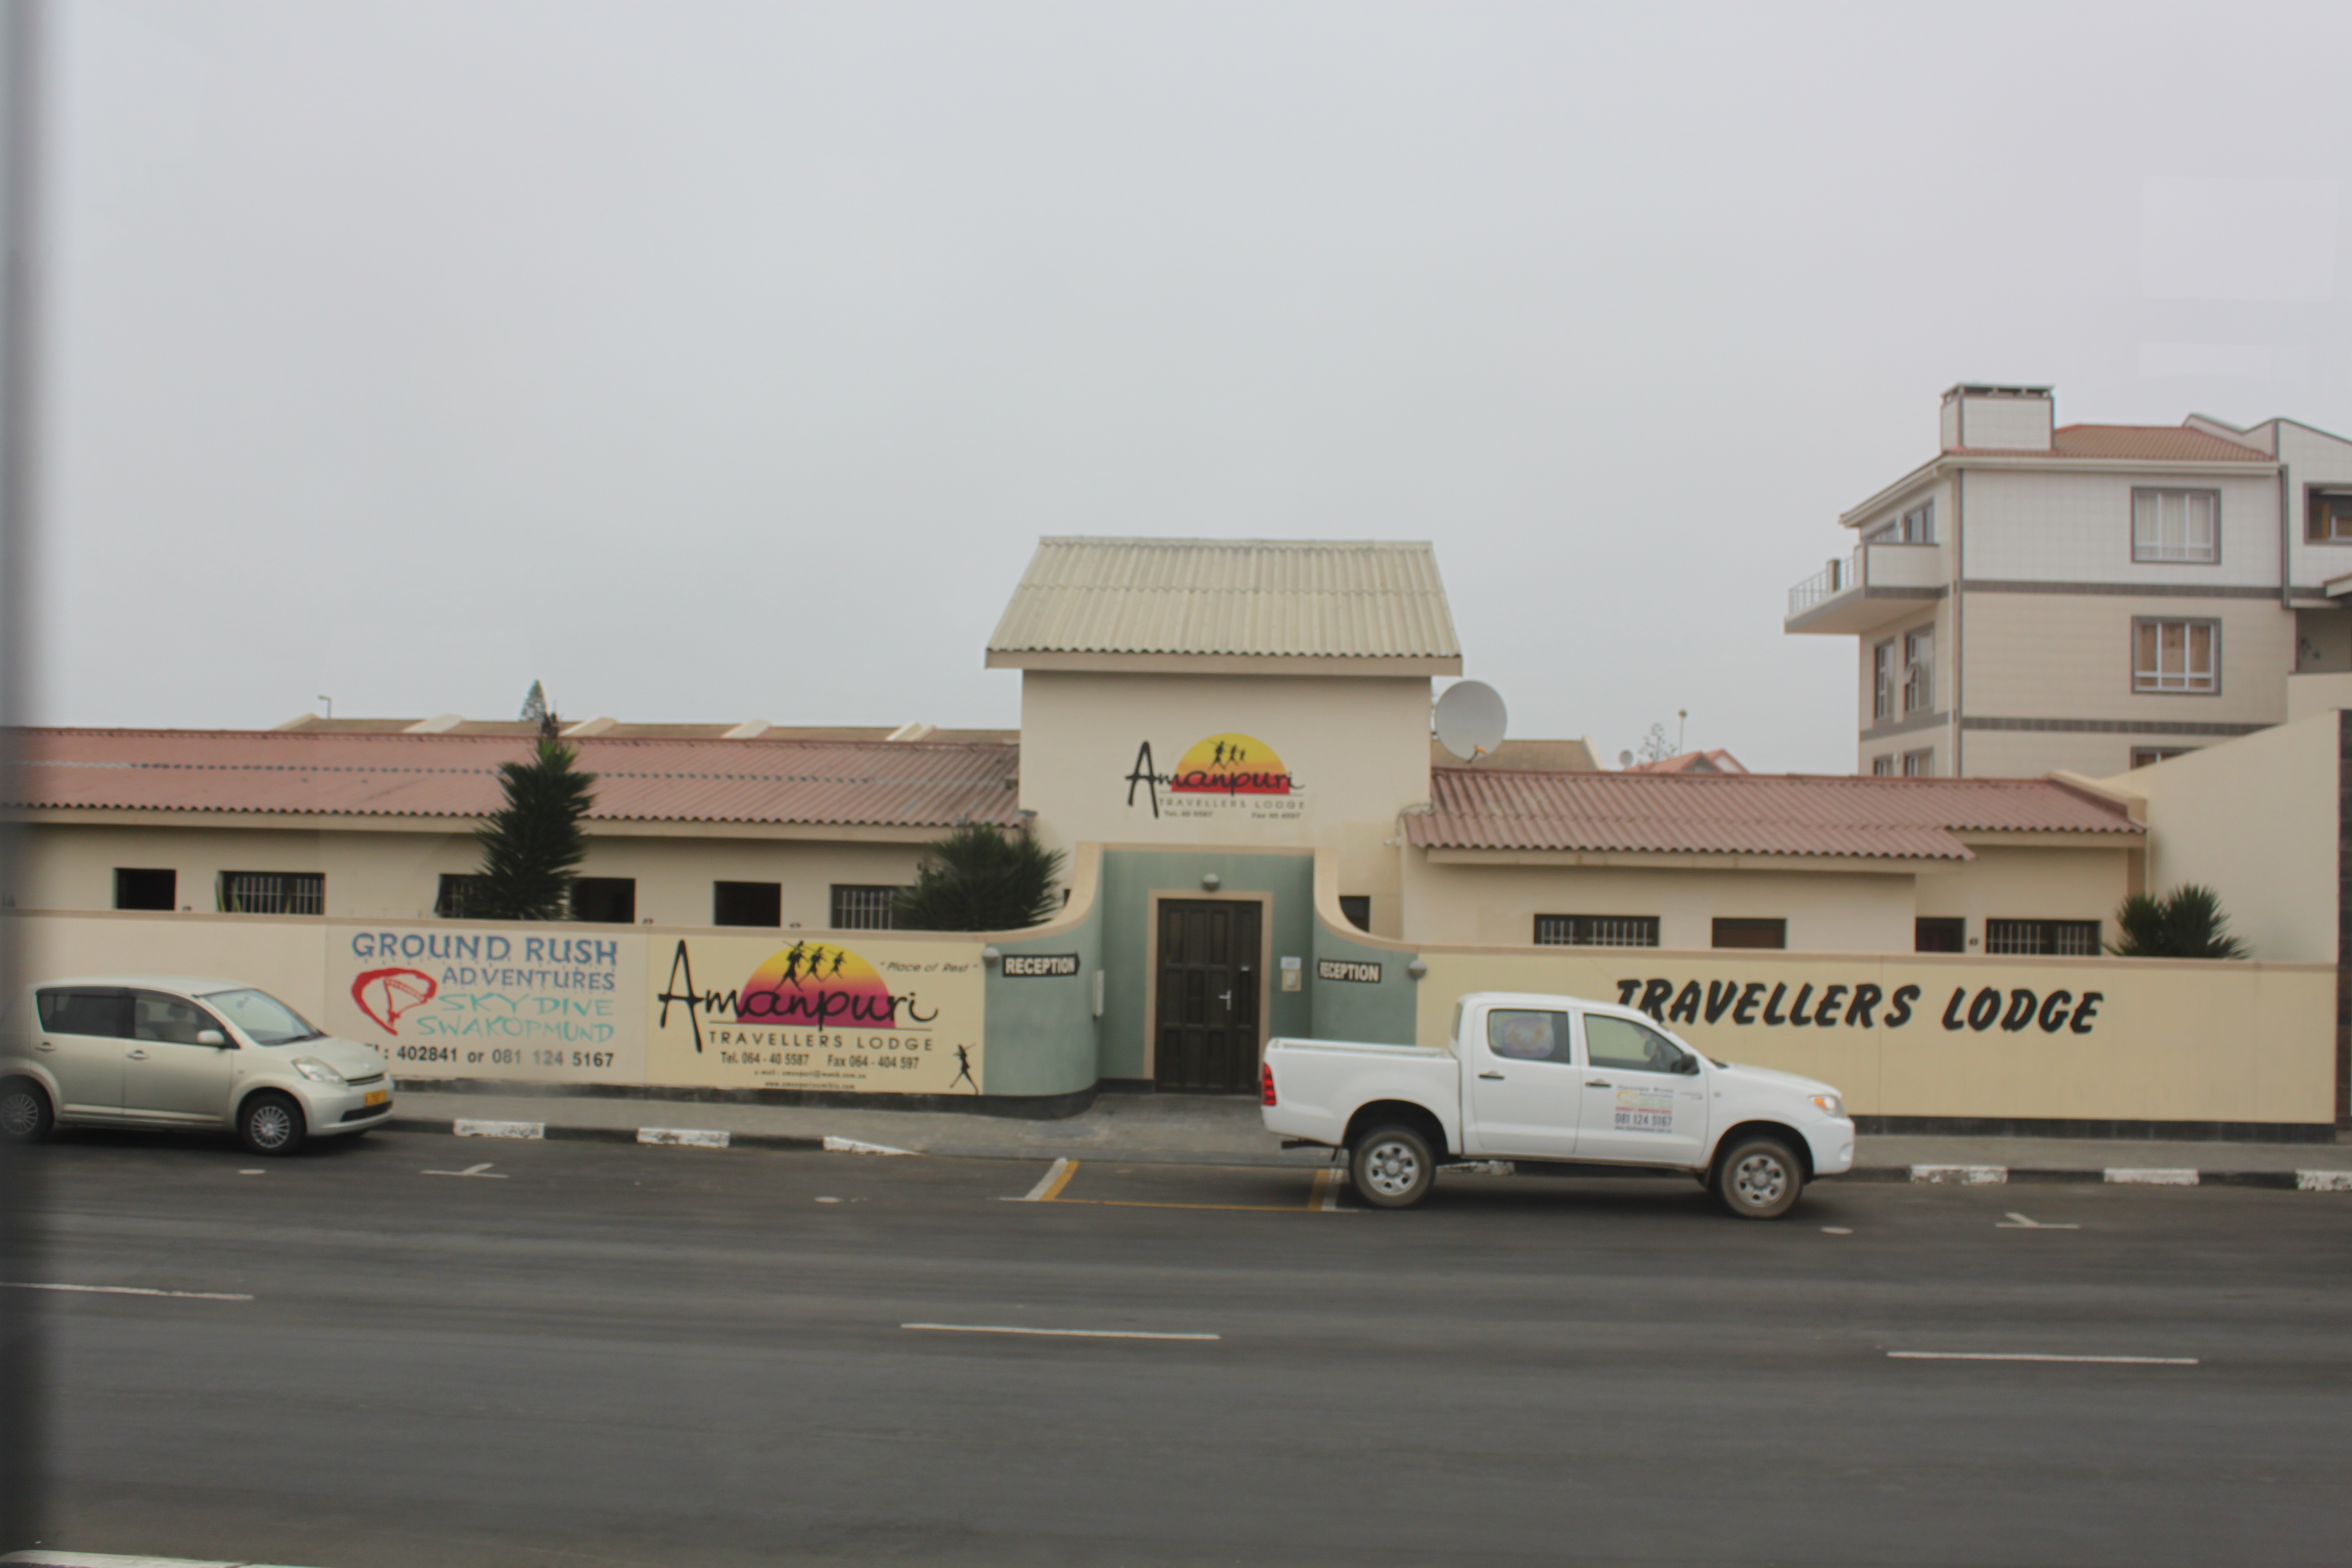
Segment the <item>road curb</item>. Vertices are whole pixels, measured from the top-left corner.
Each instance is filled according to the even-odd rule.
[[[2352,1171],[2312,1170],[2249,1170],[2100,1168],[2047,1168],[1997,1166],[1917,1165],[1858,1167],[1829,1181],[1929,1184],[2113,1184],[2179,1186],[2220,1185],[2284,1190],[2352,1192]]]

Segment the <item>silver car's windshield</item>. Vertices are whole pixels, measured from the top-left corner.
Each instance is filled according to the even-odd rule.
[[[276,1047],[321,1037],[323,1034],[288,1005],[260,990],[247,988],[207,994],[200,999],[221,1013],[260,1047]]]

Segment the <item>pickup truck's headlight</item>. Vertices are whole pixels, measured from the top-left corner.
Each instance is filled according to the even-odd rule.
[[[1812,1095],[1809,1100],[1828,1116],[1833,1118],[1843,1118],[1845,1114],[1842,1097],[1834,1093]]]
[[[331,1065],[316,1058],[299,1058],[292,1064],[304,1077],[320,1083],[341,1086],[346,1083],[344,1077]]]

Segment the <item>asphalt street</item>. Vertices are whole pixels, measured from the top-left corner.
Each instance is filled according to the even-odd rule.
[[[52,1458],[45,1543],[79,1550],[363,1568],[442,1564],[1173,1563],[2337,1564],[2346,1559],[2352,1410],[2352,1195],[2218,1188],[1818,1185],[1786,1223],[1728,1219],[1687,1180],[1449,1176],[1422,1210],[1357,1213],[1307,1171],[1079,1163],[1046,1202],[1047,1164],[379,1135],[273,1163],[209,1142],[83,1133],[36,1152],[47,1244],[16,1284],[112,1288],[40,1291]]]

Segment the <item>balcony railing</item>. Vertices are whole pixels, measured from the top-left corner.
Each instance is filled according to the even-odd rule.
[[[1830,560],[1823,570],[1791,588],[1788,596],[1788,617],[1792,619],[1861,582],[1864,568],[1863,549],[1859,548],[1848,558]]]
[[[1884,594],[1895,600],[1916,596],[1924,590],[1931,594],[1944,584],[1947,565],[1942,547],[1931,542],[1881,542],[1862,544],[1845,558],[1830,560],[1823,569],[1789,590],[1787,616],[1791,621],[1854,589],[1866,590],[1869,595]],[[1889,607],[1887,615],[1903,613],[1897,607]]]

